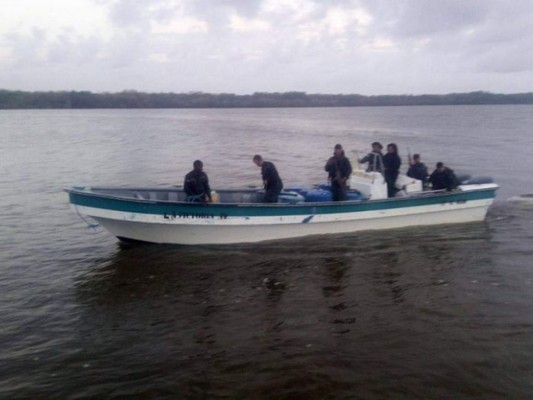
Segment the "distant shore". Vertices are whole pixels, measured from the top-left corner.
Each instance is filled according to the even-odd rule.
[[[95,93],[87,91],[41,91],[35,92],[7,90],[0,90],[0,109],[129,109],[180,108],[264,108],[287,107],[351,107],[396,106],[465,105],[506,105],[533,104],[533,92],[512,94],[500,94],[481,91],[463,93],[412,95],[384,95],[368,96],[357,94],[308,94],[304,92],[285,92],[279,93],[257,92],[250,95],[240,95],[224,93],[218,94],[199,92],[177,93],[147,93],[130,90],[113,93]]]

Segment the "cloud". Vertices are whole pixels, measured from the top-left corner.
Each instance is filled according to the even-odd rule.
[[[152,22],[151,27],[151,32],[158,34],[176,34],[199,33],[208,33],[208,24],[204,21],[197,19],[189,17],[177,17],[172,20],[166,21],[163,23],[158,23]]]
[[[166,2],[163,2],[150,0],[142,1],[143,2],[132,0],[120,0],[110,4],[109,17],[113,24],[119,27],[133,27],[139,29],[144,29],[149,26],[150,18],[154,13],[154,5]]]
[[[402,7],[398,7],[398,18],[392,26],[392,34],[407,37],[421,37],[449,34],[453,35],[457,33],[471,28],[485,21],[489,13],[491,0],[485,1],[474,0],[470,1],[454,0],[447,0],[443,1],[417,1],[401,2]]]
[[[230,18],[230,27],[233,31],[240,32],[268,31],[271,30],[272,26],[268,21],[259,19],[247,19],[242,17],[237,14],[233,14]]]
[[[297,90],[311,92],[379,94],[386,93],[413,93],[482,90],[510,92],[533,90],[533,31],[530,26],[533,15],[533,3],[529,0],[502,1],[498,0],[441,1],[335,0],[327,2],[316,0],[90,0],[3,0],[9,3],[10,16],[0,16],[0,87],[27,89],[76,89],[82,86],[87,89],[109,91],[126,89],[176,91],[203,91],[249,93],[256,91],[284,91]],[[51,76],[61,76],[61,71],[70,78],[54,81]]]

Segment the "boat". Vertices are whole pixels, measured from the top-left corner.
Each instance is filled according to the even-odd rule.
[[[216,190],[216,203],[188,202],[186,195],[180,187],[153,188],[137,187],[96,187],[78,186],[67,189],[71,205],[80,216],[88,216],[122,241],[135,241],[155,243],[190,245],[248,243],[302,237],[311,235],[342,234],[360,231],[483,221],[499,187],[489,179],[472,180],[476,183],[462,184],[452,191],[438,191],[424,190],[421,182],[401,174],[395,185],[400,189],[398,197],[387,198],[386,184],[381,173],[355,170],[351,176],[348,200],[334,203],[327,195],[328,187],[296,188],[281,193],[279,203],[261,203],[261,191],[253,188]]]

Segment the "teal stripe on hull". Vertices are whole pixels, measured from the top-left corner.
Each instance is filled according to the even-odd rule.
[[[337,203],[303,203],[291,205],[283,204],[216,204],[176,203],[161,201],[126,199],[89,192],[73,190],[69,191],[70,202],[75,205],[130,213],[177,216],[182,215],[198,218],[229,217],[266,217],[279,216],[329,214],[373,211],[452,203],[464,203],[475,200],[491,199],[495,197],[495,188],[470,191],[425,195],[417,197],[398,198],[372,201],[360,201]]]

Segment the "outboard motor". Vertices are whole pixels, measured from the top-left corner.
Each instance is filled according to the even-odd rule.
[[[464,180],[465,181],[461,180],[460,181],[462,185],[466,185],[483,184],[494,183],[494,181],[492,177],[484,176],[480,176],[478,177],[471,177],[470,179]]]
[[[472,178],[473,177],[469,174],[459,174],[455,176],[457,176],[457,180],[458,180],[460,184],[465,184],[465,182],[466,182]]]

